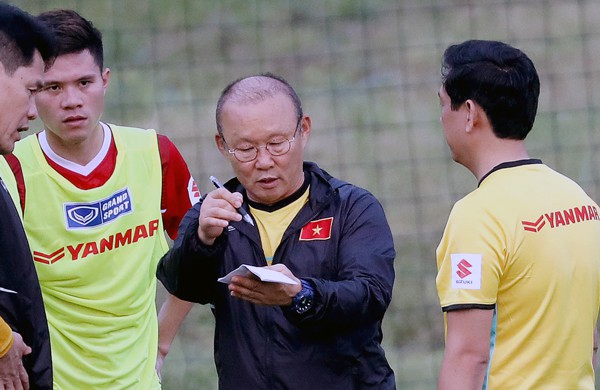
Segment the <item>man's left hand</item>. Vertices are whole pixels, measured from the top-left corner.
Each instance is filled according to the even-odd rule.
[[[286,306],[292,304],[292,298],[301,291],[302,287],[299,279],[295,277],[289,269],[284,264],[277,264],[266,268],[275,271],[280,272],[296,281],[296,285],[268,282],[261,281],[253,275],[246,277],[237,275],[233,277],[229,286],[231,296],[251,302],[255,304],[271,306]]]

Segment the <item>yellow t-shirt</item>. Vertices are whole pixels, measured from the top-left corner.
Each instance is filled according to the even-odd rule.
[[[298,199],[287,205],[279,209],[272,211],[264,211],[250,206],[250,210],[257,224],[267,265],[271,265],[276,250],[280,243],[285,231],[294,218],[302,208],[308,199],[309,191],[308,187],[305,192]]]
[[[600,305],[600,231],[599,208],[578,185],[542,164],[533,164],[500,169],[485,178],[479,187],[456,204],[452,211],[437,253],[438,270],[437,287],[442,308],[446,311],[470,307],[495,309],[491,339],[490,364],[486,380],[487,389],[594,389],[594,374],[592,363],[593,334]]]
[[[14,339],[13,335],[12,330],[9,325],[5,322],[3,318],[0,317],[0,358],[4,356],[10,349],[13,343]]]
[[[161,215],[162,173],[156,132],[111,126],[118,153],[114,172],[103,186],[87,190],[79,189],[48,165],[35,134],[18,143],[14,153],[21,161],[26,190],[24,224],[31,246],[46,308],[51,340],[55,390],[88,389],[147,389],[161,388],[154,368],[157,352],[158,328],[155,304],[156,283],[155,272],[158,261],[168,248],[164,234]]]

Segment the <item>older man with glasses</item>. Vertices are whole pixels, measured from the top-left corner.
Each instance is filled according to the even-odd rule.
[[[312,389],[395,389],[394,374],[387,361],[381,345],[382,335],[381,322],[392,297],[395,252],[391,232],[382,207],[375,197],[367,191],[333,177],[313,163],[304,161],[304,152],[311,130],[311,118],[303,113],[299,98],[287,81],[271,73],[236,80],[223,90],[217,105],[216,118],[218,132],[215,136],[217,147],[231,165],[236,177],[207,195],[186,214],[179,228],[179,235],[173,247],[159,263],[158,276],[169,292],[182,299],[212,305],[216,319],[215,340],[215,356],[220,389],[258,389],[275,388]],[[249,210],[253,224],[242,221],[241,210]],[[239,272],[240,267],[255,273]]]

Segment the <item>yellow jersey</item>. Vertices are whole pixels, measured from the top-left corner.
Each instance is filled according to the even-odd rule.
[[[490,362],[484,389],[594,389],[594,371],[592,365],[593,336],[600,304],[600,225],[599,208],[575,182],[533,159],[519,162],[506,164],[485,177],[477,189],[455,204],[451,213],[442,239],[437,250],[438,275],[436,280],[440,302],[444,311],[474,308],[495,310],[491,338]]]

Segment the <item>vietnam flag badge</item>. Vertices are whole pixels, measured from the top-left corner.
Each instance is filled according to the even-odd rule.
[[[303,225],[300,236],[300,241],[323,240],[330,239],[331,235],[331,229],[333,220],[333,216],[328,218],[308,222],[304,227]]]

